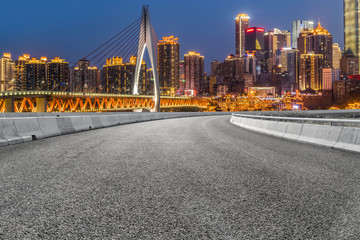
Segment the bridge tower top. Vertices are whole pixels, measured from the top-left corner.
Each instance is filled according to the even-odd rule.
[[[142,13],[142,21],[141,21],[137,57],[137,61],[135,71],[135,77],[133,93],[134,95],[138,95],[139,81],[141,66],[144,56],[146,48],[149,54],[150,62],[152,69],[154,82],[155,100],[155,105],[153,111],[160,112],[160,87],[158,75],[157,56],[157,42],[155,42],[155,33],[151,24],[150,9],[148,5],[143,6]]]

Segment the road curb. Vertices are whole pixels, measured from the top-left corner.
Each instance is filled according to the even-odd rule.
[[[233,114],[231,118],[230,122],[235,125],[248,130],[268,135],[299,142],[308,143],[315,145],[324,146],[339,150],[355,153],[360,153],[360,128],[354,127],[334,126],[330,125],[316,124],[316,119],[303,119],[303,121],[299,123],[293,122],[286,122],[287,118],[271,117],[261,116],[263,117],[255,116],[253,117],[249,115]],[[340,120],[339,118],[338,122],[344,121],[344,124],[347,124],[347,120]],[[305,122],[311,122],[315,122],[314,124],[304,123]],[[290,118],[287,120],[295,120]],[[334,121],[333,119],[328,121]]]

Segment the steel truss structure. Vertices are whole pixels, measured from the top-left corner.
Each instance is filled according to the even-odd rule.
[[[47,105],[40,109],[45,109],[46,112],[97,112],[120,111],[130,111],[136,109],[153,109],[155,104],[155,100],[153,96],[141,96],[109,94],[90,94],[76,93],[54,92],[49,92],[43,91],[39,92],[33,91],[29,91],[25,92],[8,92],[0,93],[0,113],[6,112],[6,100],[11,99],[11,104],[13,104],[13,112],[40,112],[38,105],[44,103]],[[161,97],[160,104],[161,108],[193,107],[206,108],[209,100],[202,98],[174,97]]]

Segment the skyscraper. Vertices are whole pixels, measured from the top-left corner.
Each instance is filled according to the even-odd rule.
[[[245,30],[245,48],[246,52],[255,52],[261,50],[265,50],[265,44],[264,40],[265,28],[253,27]]]
[[[154,83],[153,70],[152,68],[148,68],[147,70],[146,68],[145,81],[145,93],[144,91],[143,95],[154,95]]]
[[[297,39],[297,47],[294,47],[298,49],[300,54],[306,54],[307,52],[307,44],[306,37],[310,35],[312,32],[312,28],[311,30],[306,28],[304,28],[300,33]]]
[[[179,91],[180,95],[184,95],[185,91],[186,82],[185,73],[185,63],[184,61],[180,61],[179,64],[179,79],[180,77],[179,84]]]
[[[333,52],[332,37],[330,33],[318,23],[318,26],[312,30],[304,29],[300,34],[298,38],[298,49],[301,54],[306,54],[310,52],[317,54],[322,54],[324,57],[324,64],[323,68],[332,68],[333,62]]]
[[[220,63],[216,58],[212,63],[211,61],[211,74],[212,76],[216,76],[219,75],[219,66],[221,65],[221,61]]]
[[[178,38],[173,37],[175,36],[168,37],[163,37],[163,39],[159,41],[158,46],[158,70],[160,86],[162,91],[162,95],[168,95],[167,92],[170,91],[171,95],[175,94],[179,87],[179,65],[180,57],[179,53],[180,49],[180,46],[178,42]]]
[[[241,57],[245,56],[245,31],[250,25],[250,17],[246,14],[242,13],[237,16],[235,20],[236,40],[236,55]]]
[[[271,71],[273,65],[274,49],[274,31],[269,31],[264,34],[265,54],[265,58],[267,59],[268,67],[269,71]]]
[[[282,85],[286,85],[287,86],[287,90],[293,92],[298,88],[299,73],[298,69],[299,65],[299,51],[296,49],[287,48],[283,48],[281,51],[281,65],[282,81]]]
[[[333,83],[340,80],[340,69],[328,68],[323,68],[322,71],[322,85],[323,91],[331,91],[333,88]]]
[[[350,53],[355,56],[359,54],[360,42],[359,30],[360,16],[360,1],[358,0],[344,0],[344,33],[345,53]]]
[[[360,31],[359,27],[360,21],[360,0],[344,0],[344,51],[346,56],[351,58],[354,57],[360,57]],[[360,73],[359,69],[358,74]]]
[[[340,62],[342,53],[341,49],[338,44],[339,43],[334,43],[332,49],[333,47],[333,68],[336,69],[340,69]]]
[[[346,75],[358,75],[359,73],[359,68],[360,66],[358,57],[350,57],[345,54],[345,55],[340,61],[341,74]]]
[[[265,29],[263,28],[257,27],[254,27],[246,29],[246,56],[245,65],[247,65],[249,61],[246,59],[251,58],[253,58],[254,62],[252,63],[256,64],[256,73],[254,73],[258,76],[262,73],[268,73],[269,71],[268,63],[266,58],[265,39]],[[254,79],[257,81],[260,79]]]
[[[274,44],[273,43],[274,50],[280,50],[283,48],[290,48],[291,46],[291,36],[290,32],[286,30],[282,30],[275,28],[274,29],[274,40],[273,38]]]
[[[49,89],[53,91],[70,91],[70,80],[69,63],[64,60],[65,59],[61,59],[58,57],[53,58],[48,64],[47,79],[49,85]]]
[[[0,90],[1,92],[8,91],[13,91],[14,77],[14,63],[11,58],[11,54],[9,53],[4,53],[3,58],[0,58]]]
[[[47,59],[43,57],[39,60],[33,58],[25,63],[26,73],[26,79],[22,84],[22,89],[25,90],[51,90],[48,83],[47,78]]]
[[[281,50],[284,48],[290,48],[291,46],[291,35],[289,31],[284,30],[280,30],[276,28],[275,27],[273,34],[273,45],[272,43],[273,48],[272,53],[273,53],[272,60],[273,58],[272,66],[270,66],[270,67],[279,65],[281,61],[280,62],[281,54]]]
[[[332,39],[333,39],[331,35],[326,29],[321,26],[320,22],[319,22],[317,27],[312,30],[310,35],[306,36],[307,41],[306,39],[307,52],[313,52],[316,54],[322,54],[324,57],[324,64],[323,68],[332,68],[333,60],[332,61],[333,54],[332,52],[333,48]]]
[[[321,54],[315,54],[312,52],[307,53],[309,54],[303,54],[300,56],[299,75],[299,90],[303,91],[307,90],[320,91],[322,90],[322,67],[324,64],[324,56]]]
[[[15,76],[16,86],[17,91],[22,91],[26,90],[26,85],[25,87],[26,81],[26,64],[29,59],[30,59],[30,55],[28,54],[24,54],[24,55],[19,57],[18,60],[15,61],[15,67],[14,72]]]
[[[103,67],[104,94],[105,93],[109,93],[114,94],[112,93],[121,94],[126,94],[126,89],[131,89],[131,84],[124,80],[124,66],[123,59],[120,57],[114,57],[110,59],[106,59],[106,63]]]
[[[133,86],[134,80],[134,75],[137,57],[133,56],[130,59],[129,63],[124,63],[122,57],[114,57],[111,59],[106,59],[106,65],[103,66],[103,73],[105,87],[103,92],[107,93],[126,94],[131,94]],[[145,81],[146,83],[146,65],[144,61],[143,61],[141,66],[139,82],[139,95],[145,94],[146,90]]]
[[[292,30],[291,34],[292,44],[292,48],[297,48],[297,40],[300,34],[304,28],[306,28],[312,30],[313,28],[314,22],[312,21],[294,20],[292,23]]]
[[[82,59],[77,62],[77,67],[76,67],[72,70],[71,71],[71,80],[70,80],[72,87],[70,88],[74,91],[79,92],[98,92],[101,86],[100,85],[101,81],[100,76],[100,70],[96,68],[98,67],[92,66],[90,65],[90,61]]]
[[[191,95],[195,96],[202,95],[204,92],[203,86],[204,76],[204,56],[202,56],[198,53],[191,51],[184,55],[185,73],[186,84],[185,87],[185,91],[187,95]]]
[[[243,82],[244,68],[245,70],[244,62],[244,58],[241,58],[237,56],[235,56],[231,54],[219,65],[218,70],[218,75],[219,73],[221,79],[221,83],[227,86],[228,91],[237,94],[242,93],[243,91],[244,86]]]

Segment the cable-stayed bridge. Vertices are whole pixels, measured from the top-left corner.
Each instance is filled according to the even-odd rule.
[[[162,108],[187,107],[193,107],[206,108],[208,100],[203,98],[160,96],[160,88],[157,67],[157,44],[159,41],[151,22],[149,6],[144,6],[141,17],[137,19],[117,34],[84,57],[79,61],[86,61],[98,69],[103,69],[103,76],[105,71],[108,77],[102,81],[100,81],[90,90],[84,91],[85,82],[83,78],[77,78],[59,90],[60,83],[50,87],[48,92],[41,88],[31,91],[22,91],[0,92],[0,112],[73,112],[96,111],[115,111],[141,109],[149,109],[153,111],[158,111]],[[145,82],[144,61],[144,55],[147,50],[151,67],[149,71],[151,75],[151,81],[149,81],[153,86],[153,95],[145,95],[143,90]],[[117,69],[104,67],[115,63],[131,63],[133,65],[121,72]],[[76,69],[75,64],[70,69]],[[121,78],[126,80],[122,81]]]

